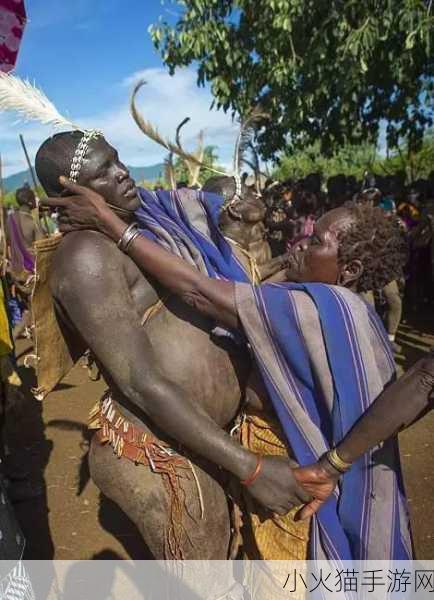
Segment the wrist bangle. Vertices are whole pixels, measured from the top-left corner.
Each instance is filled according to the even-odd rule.
[[[329,463],[339,472],[344,473],[348,471],[351,467],[353,463],[348,463],[342,460],[337,453],[336,449],[334,448],[327,452],[326,457]]]
[[[138,236],[140,236],[140,231],[137,229],[136,229],[128,242],[125,248],[124,252],[126,253],[130,247],[131,245]]]
[[[253,472],[247,479],[243,480],[240,481],[241,484],[245,486],[249,486],[256,480],[260,473],[262,466],[262,456],[258,454],[257,455],[257,461],[256,466]]]
[[[117,243],[117,246],[121,251],[126,252],[133,239],[139,235],[138,227],[137,223],[132,223],[126,228],[121,237]]]

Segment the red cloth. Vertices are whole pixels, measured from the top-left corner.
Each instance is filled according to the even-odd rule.
[[[21,40],[26,22],[26,16],[24,0],[0,0],[0,71],[8,72],[14,68],[16,61]]]

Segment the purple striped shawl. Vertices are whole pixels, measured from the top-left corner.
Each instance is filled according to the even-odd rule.
[[[269,395],[289,442],[300,464],[305,465],[313,463],[333,445],[337,443],[395,376],[395,366],[384,329],[376,314],[357,296],[344,288],[319,284],[273,284],[256,287],[238,282],[236,286],[236,300],[240,319],[267,388]],[[403,560],[412,556],[409,522],[403,488],[396,440],[392,440],[363,456],[341,480],[338,490],[313,518],[309,558],[337,562],[344,560]]]

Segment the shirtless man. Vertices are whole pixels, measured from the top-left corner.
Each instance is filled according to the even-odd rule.
[[[43,238],[43,232],[35,220],[32,213],[36,207],[36,202],[35,195],[32,189],[26,185],[16,191],[16,198],[19,208],[15,213],[19,226],[21,229],[26,246],[28,250],[31,250],[34,241]]]
[[[165,301],[165,308],[143,328],[141,322],[144,313],[165,292],[150,279],[107,237],[95,231],[78,231],[66,236],[56,252],[51,277],[51,287],[59,317],[71,343],[78,347],[77,355],[90,348],[109,386],[114,405],[131,424],[159,439],[181,448],[180,455],[192,459],[202,493],[203,521],[196,483],[192,478],[182,478],[181,484],[188,510],[183,516],[179,545],[185,558],[226,559],[229,542],[229,516],[220,468],[241,480],[247,480],[255,469],[256,456],[223,431],[238,412],[249,366],[245,355],[230,342],[212,342],[209,337],[211,321],[175,298]],[[162,477],[127,460],[118,460],[109,445],[101,445],[93,439],[90,455],[91,475],[97,486],[123,509],[137,526],[155,558],[179,556],[179,552],[170,550],[167,537],[174,529],[173,497],[169,497]],[[101,136],[91,140],[80,170],[78,182],[105,200],[123,220],[125,226],[132,220],[139,205],[136,187],[114,149]],[[282,513],[309,497],[296,486],[288,458],[266,457],[260,476],[248,489],[259,503],[274,511]],[[36,156],[36,168],[39,179],[49,196],[59,196],[71,193],[59,182],[59,176],[69,175],[71,164],[83,134],[76,132],[57,135],[43,143]]]

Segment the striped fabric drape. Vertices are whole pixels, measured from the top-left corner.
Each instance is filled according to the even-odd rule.
[[[217,195],[184,188],[174,191],[161,190],[154,192],[142,188],[139,190],[141,201],[141,206],[136,213],[136,219],[143,235],[158,243],[174,254],[182,258],[202,272],[214,278],[222,278],[230,280],[248,282],[249,278],[241,264],[232,253],[231,248],[218,229],[218,216],[223,198]]]
[[[344,288],[319,284],[273,284],[256,287],[237,283],[236,293],[239,316],[274,407],[298,462],[303,465],[313,463],[345,434],[395,376],[394,362],[383,327],[375,313],[357,296]],[[409,521],[403,488],[396,440],[392,440],[363,456],[342,479],[337,493],[320,510],[313,520],[310,551],[312,559],[339,561],[344,560],[404,560],[411,557],[411,546]]]

